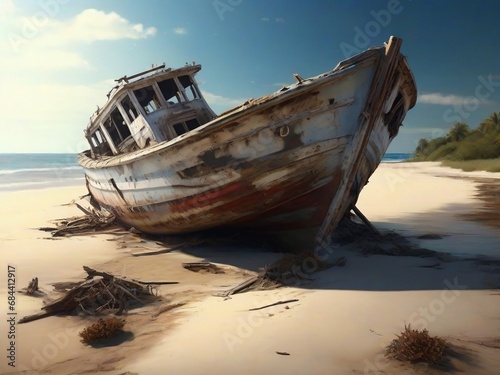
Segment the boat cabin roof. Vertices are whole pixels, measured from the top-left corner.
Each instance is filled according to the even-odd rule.
[[[162,81],[170,78],[188,75],[193,76],[201,70],[201,65],[193,62],[193,66],[188,64],[183,67],[174,69],[170,68],[165,68],[165,64],[163,64],[145,71],[129,76],[125,76],[115,79],[116,85],[108,92],[107,96],[108,100],[102,108],[98,108],[93,114],[90,119],[90,123],[87,127],[86,132],[91,132],[99,127],[99,119],[105,116],[106,110],[113,106],[114,103],[126,95],[129,90],[133,90],[148,86],[154,82]]]
[[[195,74],[201,70],[201,66],[194,63],[177,69],[165,68],[164,64],[131,76],[124,76],[115,80],[118,84],[107,93],[108,100],[102,108],[97,108],[85,130],[85,135],[90,145],[93,157],[106,157],[125,153],[144,148],[151,144],[171,140],[212,120],[216,116],[203,97],[194,78]]]

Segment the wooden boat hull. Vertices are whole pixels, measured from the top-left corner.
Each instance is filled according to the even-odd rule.
[[[384,57],[384,52],[375,48],[342,63],[332,71],[308,80],[299,79],[298,83],[266,97],[250,101],[222,115],[205,125],[170,141],[161,143],[141,150],[100,160],[92,160],[88,151],[79,155],[79,162],[85,171],[89,192],[98,203],[115,214],[122,222],[146,233],[165,234],[178,234],[220,227],[241,227],[278,234],[283,238],[292,239],[294,233],[315,233],[327,214],[330,204],[346,174],[345,166],[359,130],[359,119],[373,91],[374,79]],[[353,183],[349,190],[347,208],[354,205],[361,190],[380,162],[408,110],[415,104],[416,92],[413,78],[404,58],[398,54],[395,74],[388,78],[391,82],[390,93],[384,104],[386,109],[375,120]]]

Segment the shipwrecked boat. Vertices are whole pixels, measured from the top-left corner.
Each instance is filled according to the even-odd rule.
[[[178,234],[216,228],[240,228],[269,233],[290,246],[319,245],[326,242],[342,217],[354,207],[361,190],[379,164],[391,141],[397,134],[407,112],[416,103],[416,88],[413,76],[404,56],[400,54],[401,39],[393,37],[382,47],[372,48],[341,62],[331,71],[306,79],[295,74],[296,82],[264,97],[250,100],[217,116],[208,105],[195,81],[195,74],[201,69],[201,65],[187,65],[178,69],[167,68],[163,65],[135,75],[118,79],[117,84],[108,95],[108,102],[92,116],[84,133],[91,147],[79,155],[78,162],[84,168],[88,190],[94,201],[115,215],[123,223],[146,233],[157,234]]]

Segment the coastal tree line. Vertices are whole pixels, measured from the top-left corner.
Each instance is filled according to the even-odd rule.
[[[467,123],[463,122],[456,122],[451,128],[445,136],[430,140],[421,138],[415,151],[413,160],[420,161],[429,161],[446,160],[459,161],[485,159],[493,159],[500,158],[500,112],[493,112],[490,116],[481,122],[475,129],[471,129]]]

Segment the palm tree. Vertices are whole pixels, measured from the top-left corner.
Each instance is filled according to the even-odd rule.
[[[492,132],[500,132],[500,112],[493,112],[490,116],[490,117],[481,122],[479,126],[479,130],[484,134]]]
[[[460,141],[466,138],[467,136],[470,132],[469,127],[466,123],[462,122],[456,122],[450,130],[447,136],[450,141]]]

